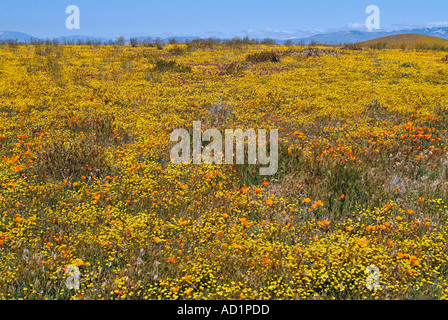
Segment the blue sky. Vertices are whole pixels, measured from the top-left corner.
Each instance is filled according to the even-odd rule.
[[[310,0],[224,0],[117,0],[5,0],[0,4],[0,30],[25,32],[38,37],[53,37],[65,35],[83,35],[104,37],[150,35],[191,35],[228,37],[233,36],[274,37],[279,38],[298,37],[320,32],[350,29],[363,29],[367,16],[365,12],[368,5],[377,5],[381,11],[381,30],[406,29],[413,27],[424,27],[430,24],[448,26],[448,0],[442,0]],[[64,24],[68,15],[64,11],[68,5],[77,5],[80,10],[80,30],[68,30]]]

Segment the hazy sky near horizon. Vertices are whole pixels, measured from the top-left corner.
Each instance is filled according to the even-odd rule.
[[[75,35],[96,36],[101,37],[151,35],[210,35],[226,37],[233,36],[275,37],[279,38],[298,37],[320,32],[354,29],[363,30],[368,16],[365,11],[368,5],[375,5],[380,8],[381,30],[406,29],[414,27],[439,26],[448,26],[448,0],[347,0],[343,1],[329,0],[255,0],[112,0],[3,0],[0,6],[0,31],[18,31],[41,37],[51,37]],[[80,30],[66,28],[66,20],[69,15],[65,11],[68,5],[77,5],[80,10]]]

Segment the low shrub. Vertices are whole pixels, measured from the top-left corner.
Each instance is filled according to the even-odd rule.
[[[46,144],[42,147],[41,151],[37,153],[37,157],[31,168],[32,173],[43,178],[50,178],[58,180],[67,179],[81,179],[82,177],[99,176],[111,170],[107,164],[103,148],[95,144],[86,137],[80,140],[74,140],[69,142],[61,139],[52,141]]]
[[[272,62],[276,63],[280,61],[280,58],[278,54],[274,52],[270,51],[263,51],[261,52],[257,52],[248,54],[246,57],[246,61],[249,62],[255,63],[266,62]]]
[[[181,65],[174,61],[169,61],[161,59],[157,59],[155,62],[155,65],[152,71],[159,72],[173,72],[186,73],[191,72],[191,67]]]

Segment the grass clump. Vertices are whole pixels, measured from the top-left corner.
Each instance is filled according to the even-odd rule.
[[[77,180],[84,177],[99,176],[111,170],[106,161],[105,153],[102,147],[95,144],[86,137],[80,140],[75,140],[67,141],[62,139],[50,141],[44,145],[40,152],[37,153],[37,158],[30,170],[35,174],[40,177],[56,179],[56,180],[67,179],[73,179]]]
[[[251,53],[247,55],[245,60],[248,62],[256,63],[267,62],[273,62],[275,63],[280,62],[280,58],[278,54],[274,52],[270,51],[264,51],[262,52],[257,52]]]
[[[176,61],[169,61],[161,59],[157,59],[155,62],[155,65],[152,71],[157,72],[172,72],[183,73],[187,73],[191,72],[191,67],[178,64]]]
[[[231,63],[227,65],[224,69],[224,74],[231,75],[240,75],[244,71],[244,67],[241,63],[235,62],[231,62]]]
[[[112,144],[116,145],[121,144],[128,144],[134,142],[134,136],[126,130],[118,126],[115,122],[115,116],[108,114],[100,115],[96,114],[87,116],[81,119],[77,119],[76,117],[68,117],[65,121],[65,125],[72,133],[86,135],[90,138],[91,141],[98,145],[107,146]]]
[[[168,48],[167,51],[170,54],[176,56],[181,56],[185,55],[186,50],[180,46],[176,45],[175,46]]]

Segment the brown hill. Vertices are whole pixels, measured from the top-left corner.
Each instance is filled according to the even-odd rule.
[[[448,40],[440,38],[430,36],[415,34],[404,34],[402,35],[397,35],[384,37],[368,41],[362,42],[357,44],[357,46],[362,47],[372,48],[379,49],[424,49],[439,50],[448,51]]]

